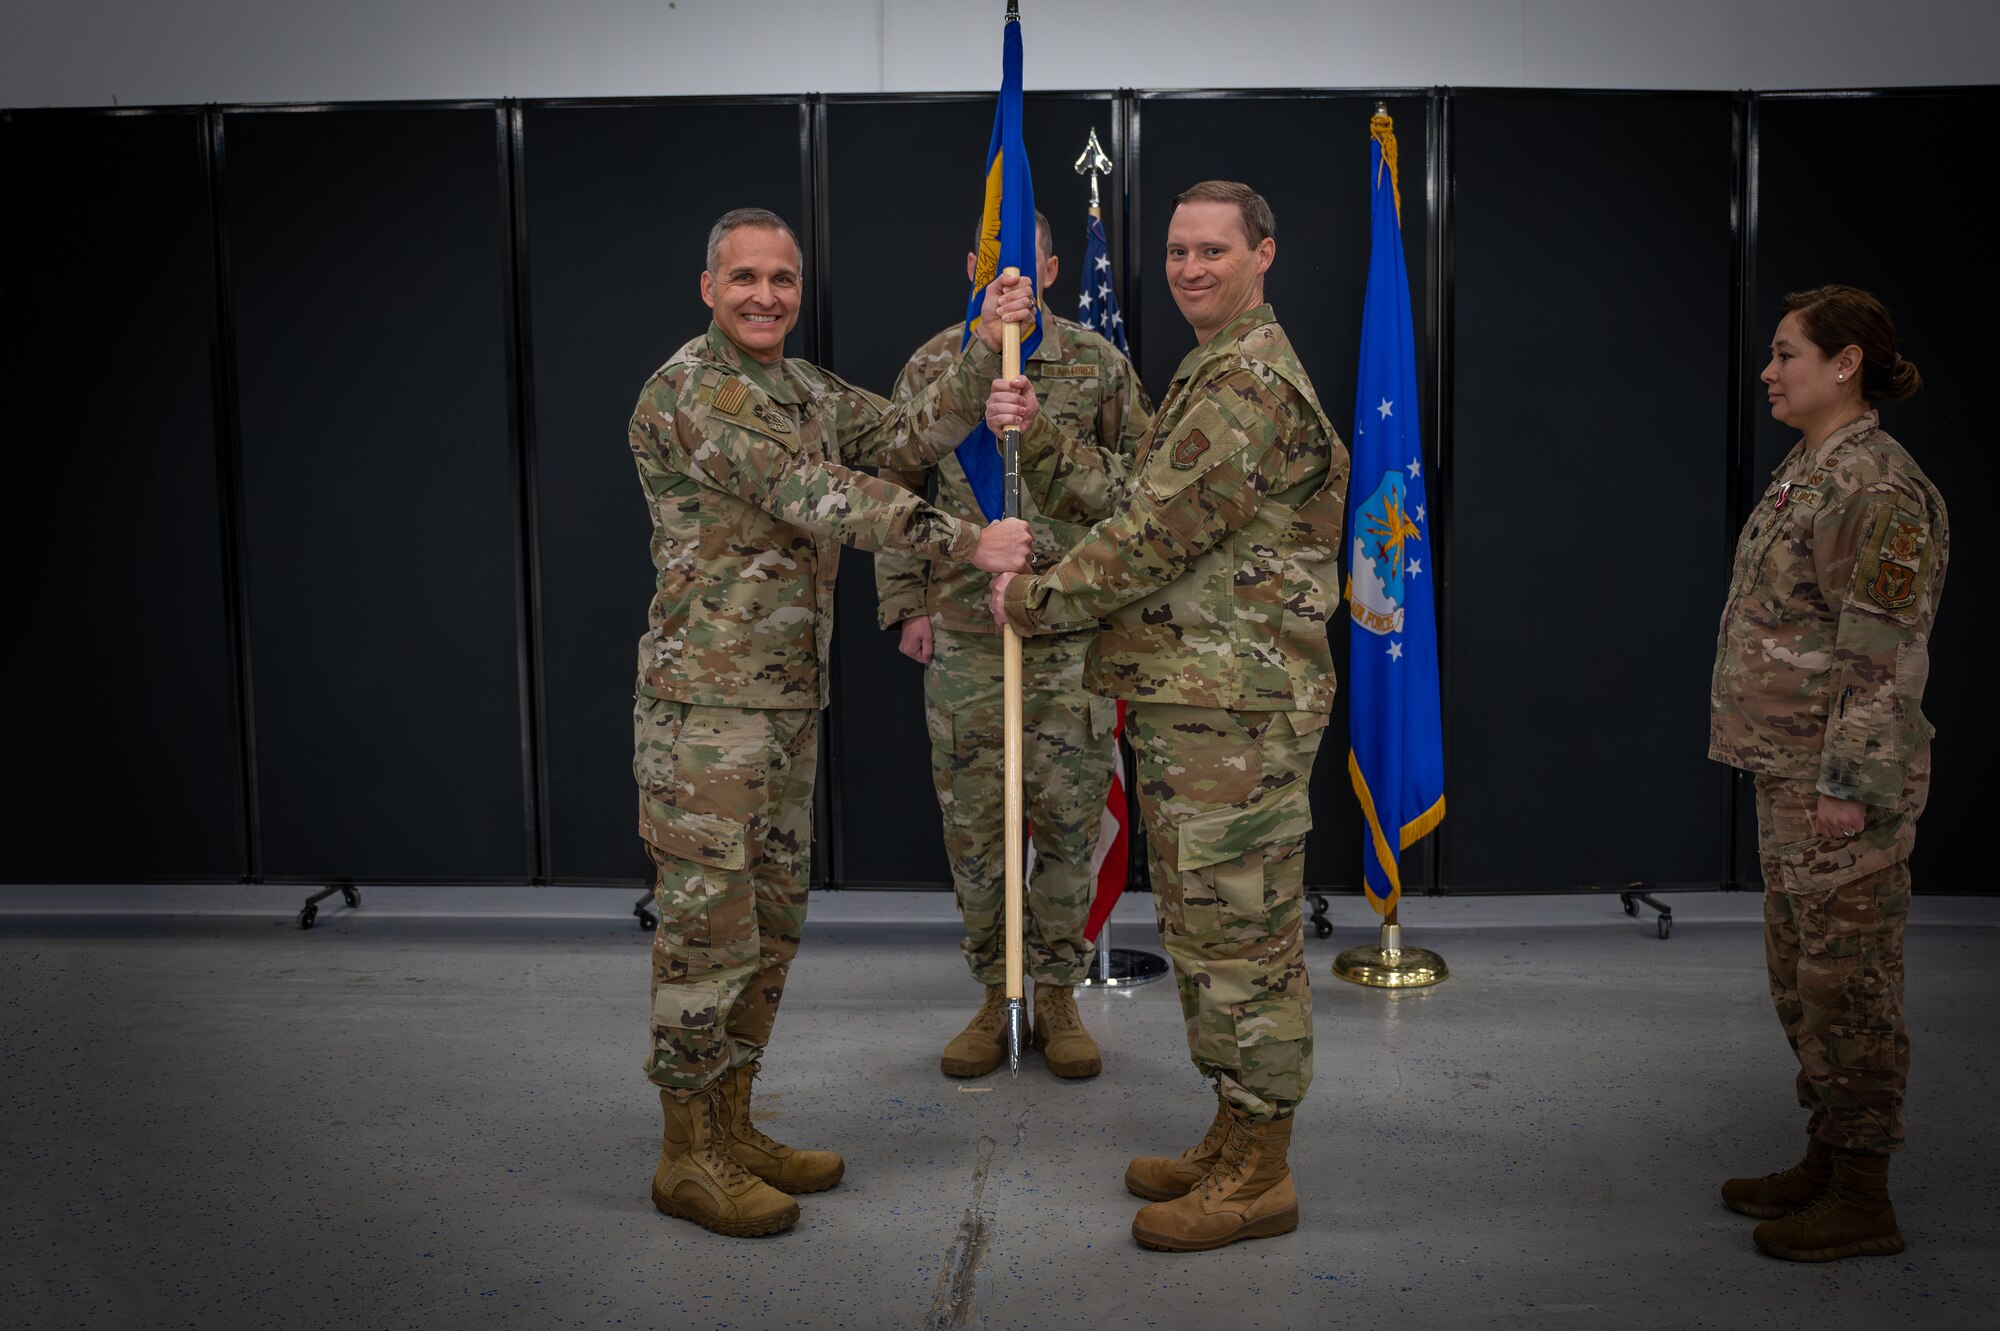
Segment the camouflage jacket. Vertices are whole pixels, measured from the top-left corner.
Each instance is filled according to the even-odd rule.
[[[1125,481],[1137,442],[1150,424],[1153,407],[1129,362],[1106,338],[1084,326],[1044,313],[1044,338],[1023,368],[1041,404],[1037,418],[1021,439],[1022,513],[1036,530],[1036,567],[1051,566],[1109,511]],[[998,633],[986,604],[992,576],[971,566],[880,555],[875,561],[879,624],[887,630],[913,615],[930,614],[937,627],[960,632]],[[961,465],[948,457],[927,471],[883,470],[882,477],[923,496],[934,483],[936,507],[973,522],[984,520]],[[962,322],[937,334],[914,353],[897,381],[890,400],[900,403],[918,394],[955,362],[965,327]]]
[[[629,439],[650,511],[656,588],[638,655],[640,693],[696,704],[782,709],[823,707],[826,700],[825,663],[831,634],[839,542],[968,561],[980,528],[936,509],[898,488],[852,468],[864,465],[926,466],[958,443],[981,415],[999,359],[978,340],[926,393],[898,407],[800,359],[765,366],[740,353],[711,323],[708,333],[684,346],[646,382],[629,425]]]
[[[1808,452],[1801,441],[1782,462],[1742,530],[1721,623],[1712,683],[1710,757],[1746,770],[1814,781],[1820,793],[1880,806],[1897,804],[1911,757],[1934,733],[1919,707],[1928,672],[1928,638],[1946,572],[1949,544],[1947,511],[1937,490],[1871,410]]]
[[[1086,663],[1085,686],[1094,693],[1129,700],[1242,710],[1332,711],[1335,681],[1327,630],[1328,612],[1338,602],[1338,560],[1349,457],[1270,308],[1259,305],[1184,358],[1134,461],[1134,478],[1117,508],[1052,570],[1008,584],[1008,619],[1023,633],[1082,618],[1104,621]]]

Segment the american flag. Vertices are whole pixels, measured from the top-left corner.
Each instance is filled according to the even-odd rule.
[[[1123,353],[1130,354],[1122,316],[1114,289],[1107,239],[1100,219],[1094,216],[1088,219],[1088,239],[1081,272],[1078,322],[1102,334]]]
[[[1126,883],[1129,869],[1130,839],[1123,753],[1116,742],[1125,724],[1125,702],[1117,703],[1117,726],[1114,736],[1113,763],[1105,806],[1101,814],[1100,838],[1093,865],[1096,887],[1084,937],[1096,941]],[[1087,243],[1081,271],[1078,322],[1102,334],[1129,358],[1130,351],[1114,287],[1106,234],[1098,217],[1088,218]]]

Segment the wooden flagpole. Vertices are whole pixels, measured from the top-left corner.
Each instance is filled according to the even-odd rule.
[[[1008,1050],[1011,1072],[1017,1075],[1024,1044],[1026,1023],[1023,964],[1024,863],[1024,820],[1022,729],[1022,651],[1020,638],[1010,625],[1004,631],[1003,679],[1004,775],[1004,857],[1005,887],[1004,922],[1005,987],[1008,1011]],[[1011,427],[1004,434],[1003,514],[1010,519],[1020,517],[1019,430]],[[1003,324],[1002,377],[1011,381],[1021,373],[1022,325],[1010,322]],[[1009,266],[1002,275],[1018,278],[1020,269]]]

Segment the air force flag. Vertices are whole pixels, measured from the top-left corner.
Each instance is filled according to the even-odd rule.
[[[1388,913],[1400,895],[1399,854],[1437,826],[1445,812],[1434,598],[1435,563],[1429,535],[1410,297],[1400,232],[1395,141],[1390,117],[1377,115],[1371,129],[1372,240],[1363,317],[1348,525],[1349,549],[1351,780],[1369,828],[1363,868],[1368,899],[1379,913]]]
[[[1011,1],[1003,27],[1003,75],[989,147],[979,246],[961,347],[969,344],[976,331],[986,287],[1009,266],[1038,281],[1036,210],[1029,164],[1022,137],[1023,97],[1023,45],[1016,7]],[[988,521],[998,520],[1003,514],[1003,467],[997,439],[982,419],[954,452]],[[1034,325],[1023,329],[1020,355],[1024,366],[1042,339],[1039,291]]]

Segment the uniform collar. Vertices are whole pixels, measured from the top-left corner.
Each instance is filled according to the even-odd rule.
[[[787,404],[797,404],[805,400],[795,387],[789,361],[784,359],[774,365],[767,365],[747,355],[720,330],[712,320],[704,340],[710,358],[744,375],[772,401]]]
[[[1823,468],[1835,449],[1850,439],[1866,431],[1879,428],[1879,412],[1871,408],[1858,417],[1833,431],[1819,446],[1808,454],[1803,446],[1803,438],[1797,442],[1773,471],[1775,477],[1791,471],[1795,464],[1805,469]]]
[[[1266,303],[1251,308],[1226,325],[1207,341],[1194,348],[1183,359],[1173,376],[1176,381],[1191,377],[1198,366],[1213,355],[1234,344],[1253,329],[1262,325],[1275,322],[1275,314],[1270,305]]]
[[[1879,412],[1871,408],[1852,421],[1834,430],[1813,453],[1814,464],[1823,464],[1835,448],[1855,436],[1879,427]]]

